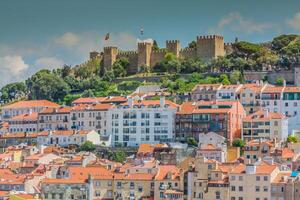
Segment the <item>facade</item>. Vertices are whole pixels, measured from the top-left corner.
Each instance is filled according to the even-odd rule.
[[[197,153],[198,156],[203,156],[208,159],[215,160],[219,162],[225,162],[227,158],[227,150],[225,146],[225,148],[219,147],[217,147],[212,144],[205,144],[207,145],[202,145],[202,146],[198,148]]]
[[[264,159],[265,157],[269,157],[273,151],[276,147],[276,145],[273,141],[263,140],[252,140],[248,142],[247,142],[245,146],[244,147],[245,163],[254,163],[260,159]]]
[[[90,59],[94,59],[99,58],[103,59],[104,68],[106,69],[111,67],[117,59],[125,57],[129,60],[130,66],[127,70],[126,68],[128,74],[137,73],[140,67],[144,65],[149,66],[153,66],[158,62],[164,59],[165,55],[169,52],[173,53],[176,57],[189,58],[194,59],[199,58],[206,61],[210,59],[225,55],[225,51],[224,38],[221,36],[214,35],[210,36],[201,36],[197,37],[196,42],[197,43],[196,48],[187,48],[181,49],[180,41],[176,40],[170,40],[166,41],[166,49],[153,50],[153,44],[149,42],[139,42],[138,44],[137,51],[121,51],[116,47],[109,46],[104,48],[103,53],[91,52],[90,55]]]
[[[244,84],[242,88],[240,89],[239,94],[239,99],[240,103],[244,106],[244,108],[248,114],[254,113],[256,111],[260,109],[261,97],[261,93],[267,85],[261,82],[256,82],[258,83],[250,84]]]
[[[34,113],[30,112],[27,114],[22,114],[17,116],[11,117],[12,118],[8,119],[9,127],[9,133],[14,133],[27,132],[25,133],[37,132],[38,128],[38,113]]]
[[[199,134],[202,133],[214,132],[226,138],[230,142],[235,138],[240,136],[241,132],[242,120],[245,116],[245,112],[242,105],[237,101],[200,101],[198,102],[184,102],[181,106],[179,110],[176,115],[176,138],[180,140],[185,140],[189,137],[194,137],[197,141],[199,138]]]
[[[248,165],[241,164],[233,169],[233,170],[229,172],[230,190],[230,199],[233,200],[258,200],[258,199],[262,200],[271,199],[271,183],[276,177],[279,171],[279,169],[275,164],[261,163],[259,164],[246,164]]]
[[[239,84],[235,85],[223,85],[217,90],[216,99],[219,100],[237,100],[239,98],[239,94],[238,96],[240,90],[243,86],[242,84]]]
[[[288,120],[283,114],[270,112],[266,109],[264,110],[260,110],[254,113],[249,115],[243,119],[242,136],[243,140],[262,139],[275,140],[279,142],[284,142],[286,139],[288,135]]]
[[[108,123],[108,130],[110,131],[112,144],[114,146],[138,146],[139,144],[146,143],[154,144],[163,141],[172,140],[174,137],[174,124],[175,116],[177,109],[178,105],[170,101],[165,100],[163,96],[160,100],[148,100],[134,101],[130,99],[125,103],[115,106],[109,110]]]
[[[39,146],[46,145],[57,145],[62,147],[66,147],[70,145],[75,145],[79,146],[85,142],[88,141],[92,142],[94,144],[99,145],[100,143],[100,137],[98,133],[94,131],[78,130],[79,131],[74,130],[60,131],[56,130],[58,131],[45,131],[38,133],[37,138],[37,143]]]
[[[77,105],[73,106],[70,112],[71,129],[76,130],[94,130],[100,134],[102,136],[108,136],[108,110],[114,106],[111,104],[79,104],[81,105]]]
[[[202,100],[209,101],[215,100],[217,99],[218,91],[221,87],[222,89],[222,84],[199,84],[194,87],[191,92],[191,100],[194,101],[198,101]]]
[[[51,130],[70,130],[71,126],[70,125],[70,114],[71,108],[69,107],[60,107],[58,108],[47,108],[38,113],[38,131]]]
[[[68,200],[75,199],[90,200],[89,185],[86,181],[87,180],[67,179],[44,179],[41,184],[41,188],[42,194],[41,192],[42,199],[49,200],[59,199],[63,199]]]
[[[19,101],[15,103],[2,107],[2,119],[5,120],[6,120],[12,117],[17,116],[22,114],[37,113],[46,108],[55,108],[59,107],[59,105],[55,103],[51,102],[47,100],[32,100],[28,101]]]

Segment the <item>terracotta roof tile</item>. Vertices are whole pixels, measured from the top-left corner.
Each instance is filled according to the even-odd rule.
[[[28,101],[21,101],[2,107],[4,109],[8,109],[25,108],[42,107],[59,107],[59,105],[53,102],[46,100],[30,100]]]

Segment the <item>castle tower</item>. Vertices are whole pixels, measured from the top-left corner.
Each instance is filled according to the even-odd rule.
[[[224,44],[224,38],[221,36],[215,35],[211,35],[209,36],[198,36],[197,39],[197,56],[205,61],[208,61],[209,59],[216,58],[219,56],[223,56],[225,55]]]
[[[103,61],[104,69],[110,68],[114,63],[116,60],[118,52],[118,48],[117,47],[107,46],[109,47],[104,47]]]
[[[153,46],[152,43],[142,42],[140,43],[138,43],[138,67],[143,66],[143,65],[150,66],[151,57],[152,47]]]
[[[179,53],[181,48],[180,45],[180,41],[178,40],[167,40],[166,43],[166,47],[167,51],[173,53],[175,55],[177,56],[175,57],[179,57]]]

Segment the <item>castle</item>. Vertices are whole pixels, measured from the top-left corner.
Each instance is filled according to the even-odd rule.
[[[149,42],[139,42],[138,44],[137,51],[121,51],[116,47],[110,46],[104,47],[104,51],[100,53],[95,51],[90,52],[90,59],[99,58],[103,60],[103,67],[108,70],[114,63],[118,59],[124,57],[128,59],[130,63],[129,69],[126,69],[128,74],[133,74],[139,72],[139,67],[144,66],[148,66],[152,67],[158,62],[164,59],[165,55],[169,52],[174,54],[177,57],[194,59],[199,58],[207,62],[209,59],[216,58],[219,56],[223,56],[227,53],[231,51],[231,44],[225,44],[223,36],[213,35],[208,36],[198,36],[196,40],[196,48],[181,48],[179,40],[166,40],[166,48],[157,50],[153,49],[153,44]]]

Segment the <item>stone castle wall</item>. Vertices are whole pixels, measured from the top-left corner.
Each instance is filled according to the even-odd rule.
[[[130,64],[130,68],[128,69],[128,73],[133,74],[138,72],[140,66],[146,65],[152,67],[158,62],[164,59],[166,53],[170,52],[177,56],[175,57],[189,58],[194,59],[199,58],[207,62],[209,59],[216,58],[219,56],[224,56],[228,52],[229,54],[231,45],[229,44],[224,44],[224,37],[216,35],[212,35],[210,36],[198,36],[196,40],[196,48],[186,48],[182,49],[179,40],[166,40],[166,49],[153,50],[152,43],[142,42],[138,43],[137,51],[124,51],[126,52],[119,51],[117,47],[104,47],[103,53],[93,52],[90,53],[90,59],[96,58],[102,55],[103,60],[104,68],[109,69],[118,58],[124,57],[128,58]]]

